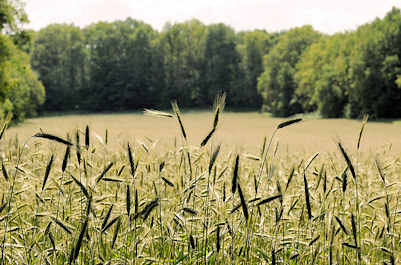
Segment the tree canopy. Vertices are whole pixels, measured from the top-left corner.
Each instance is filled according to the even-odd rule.
[[[369,113],[373,118],[388,118],[401,117],[401,10],[393,7],[382,20],[378,18],[361,26],[357,30],[328,35],[320,33],[308,25],[274,33],[258,30],[238,32],[223,23],[207,25],[195,19],[176,24],[167,23],[160,32],[143,22],[131,18],[109,22],[98,22],[82,28],[69,24],[52,24],[36,32],[29,30],[21,30],[20,24],[28,20],[19,0],[5,0],[0,2],[0,113],[2,117],[8,112],[13,112],[15,120],[34,115],[39,111],[123,111],[147,108],[167,108],[171,100],[177,100],[182,107],[209,108],[218,92],[227,92],[227,107],[237,109],[261,109],[277,116],[284,117],[303,112],[316,112],[323,117],[344,117],[357,118]]]
[[[37,110],[44,100],[44,96],[45,90],[40,81],[38,81],[37,76],[32,70],[30,64],[30,58],[28,54],[23,51],[23,47],[30,42],[30,37],[29,33],[20,30],[20,25],[28,20],[19,1],[4,0],[0,2],[0,118],[4,118],[7,114],[12,113],[14,120],[22,120],[28,116],[33,116],[37,114]]]

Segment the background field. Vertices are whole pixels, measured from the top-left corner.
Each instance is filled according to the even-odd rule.
[[[147,116],[140,112],[134,113],[114,114],[72,115],[58,116],[29,119],[24,123],[18,126],[10,128],[7,132],[7,138],[12,140],[17,134],[20,140],[24,140],[41,130],[61,136],[74,132],[76,128],[84,129],[87,124],[93,132],[104,138],[105,130],[108,130],[110,144],[119,146],[127,141],[139,140],[144,141],[146,136],[156,141],[160,139],[159,146],[173,143],[174,139],[180,140],[180,132],[176,121],[172,119]],[[325,153],[338,152],[335,142],[339,140],[353,152],[356,148],[356,144],[362,121],[357,120],[337,119],[310,119],[306,118],[303,122],[280,132],[276,138],[279,142],[279,153],[288,151],[292,153],[313,153],[318,152]],[[239,150],[246,152],[258,152],[265,136],[269,138],[275,127],[286,119],[274,118],[255,112],[240,113],[226,112],[222,116],[219,128],[212,141],[217,144],[230,145],[230,150],[234,146]],[[361,152],[372,151],[377,152],[383,150],[390,151],[396,154],[401,153],[401,123],[394,121],[387,121],[383,122],[368,122],[361,144]],[[213,112],[184,112],[182,119],[189,138],[189,143],[193,145],[199,145],[203,138],[208,134],[213,122]]]
[[[177,119],[146,116],[141,113],[93,115],[69,115],[32,119],[23,124],[9,129],[1,143],[2,175],[0,182],[3,188],[0,212],[0,248],[2,264],[90,264],[227,264],[227,257],[234,264],[397,264],[401,257],[400,180],[401,124],[394,122],[370,122],[365,127],[359,152],[356,147],[362,123],[356,120],[342,120],[306,119],[290,126],[283,126],[283,119],[275,119],[259,113],[224,113],[220,116],[217,132],[205,147],[199,147],[201,141],[209,132],[214,120],[212,112],[190,112],[182,114],[182,120],[188,136],[188,143],[184,143]],[[68,148],[59,142],[41,138],[29,138],[41,130],[71,140],[74,145]],[[267,140],[280,123],[273,145],[261,152],[264,136]],[[108,132],[108,144],[104,145],[106,128]],[[339,140],[347,151],[340,151]],[[223,144],[220,152],[219,143]]]

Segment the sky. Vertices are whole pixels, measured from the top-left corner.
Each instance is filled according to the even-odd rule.
[[[26,27],[38,30],[52,23],[70,23],[82,27],[100,21],[106,21],[123,20],[128,17],[143,21],[158,30],[162,29],[166,22],[176,23],[196,18],[206,24],[218,23],[222,22],[232,27],[237,31],[259,29],[264,29],[270,32],[274,32],[308,24],[313,26],[317,30],[329,34],[355,29],[360,25],[372,21],[377,17],[382,18],[393,6],[401,8],[401,0],[272,0],[23,0],[26,4],[25,9],[31,22]]]

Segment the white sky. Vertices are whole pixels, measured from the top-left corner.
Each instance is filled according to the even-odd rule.
[[[401,0],[260,0],[23,0],[26,4],[26,11],[31,21],[28,27],[37,30],[51,23],[72,23],[82,27],[97,21],[111,21],[119,19],[124,19],[129,16],[152,25],[154,29],[161,30],[165,22],[182,22],[195,17],[206,24],[222,22],[231,26],[238,31],[242,30],[265,29],[270,32],[287,29],[308,24],[312,25],[315,29],[327,33],[332,33],[347,30],[354,30],[357,26],[373,20],[376,16],[382,18],[394,6],[401,8]]]

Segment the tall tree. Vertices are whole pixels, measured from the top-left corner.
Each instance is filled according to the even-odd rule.
[[[161,94],[167,104],[171,100],[178,100],[181,106],[193,106],[193,103],[199,104],[200,100],[200,91],[201,81],[200,77],[202,68],[205,58],[203,57],[205,48],[205,43],[207,27],[197,20],[192,20],[185,22],[172,25],[167,25],[160,36],[160,50],[163,52],[164,88]]]
[[[365,113],[369,114],[373,117],[378,118],[386,117],[389,118],[401,116],[401,88],[400,84],[401,76],[401,14],[399,8],[394,8],[382,19],[377,19],[371,23],[359,27],[355,34],[359,41],[358,41],[353,54],[351,63],[352,75],[352,85],[349,92],[349,110],[348,112],[350,117],[357,117]]]
[[[238,36],[237,46],[242,58],[241,62],[241,66],[245,75],[242,81],[242,86],[241,105],[253,108],[261,108],[262,98],[257,89],[257,84],[259,76],[263,73],[264,69],[263,62],[263,58],[270,50],[274,46],[278,36],[278,34],[270,34],[262,30],[253,30],[255,31],[240,32]]]
[[[153,96],[156,92],[158,86],[154,78],[153,73],[155,73],[154,64],[159,65],[157,62],[158,57],[153,54],[159,54],[154,48],[154,43],[157,33],[148,25],[132,19],[128,19],[124,21],[118,21],[111,23],[100,22],[89,27],[85,30],[87,38],[90,57],[90,76],[89,87],[87,91],[88,103],[88,108],[95,110],[123,110],[149,107]]]
[[[86,87],[86,71],[85,67],[87,58],[85,47],[84,37],[79,27],[73,25],[61,24],[54,24],[46,27],[38,32],[34,45],[32,55],[32,63],[33,67],[39,74],[40,79],[43,83],[46,89],[46,101],[43,107],[46,110],[73,110],[79,105],[81,92]]]
[[[14,45],[11,39],[6,36],[0,34],[0,99],[0,118],[4,118],[5,114],[12,113],[13,115],[13,119],[21,122],[24,118],[36,115],[37,108],[43,103],[45,94],[43,86],[38,80],[36,74],[31,70],[29,56]]]
[[[295,67],[301,55],[307,47],[320,38],[321,34],[316,31],[310,26],[302,26],[304,27],[295,28],[280,36],[277,43],[265,58],[265,70],[258,80],[258,89],[263,98],[263,103],[266,110],[277,116],[288,116],[302,111],[301,105],[296,98],[294,93],[296,89],[295,74],[296,70]]]
[[[201,103],[205,106],[211,106],[216,95],[221,92],[227,92],[228,105],[238,105],[241,99],[241,88],[239,80],[244,76],[240,66],[241,61],[241,57],[236,47],[236,36],[233,29],[223,24],[208,25],[208,30],[206,38],[204,56],[205,60],[201,74],[202,85],[201,90]]]
[[[340,117],[344,115],[345,107],[348,101],[348,90],[351,84],[350,73],[350,57],[352,53],[355,41],[351,33],[340,33],[325,37],[310,46],[303,54],[297,65],[296,79],[297,83],[296,95],[302,105],[304,111],[309,112],[316,110],[324,117]]]

